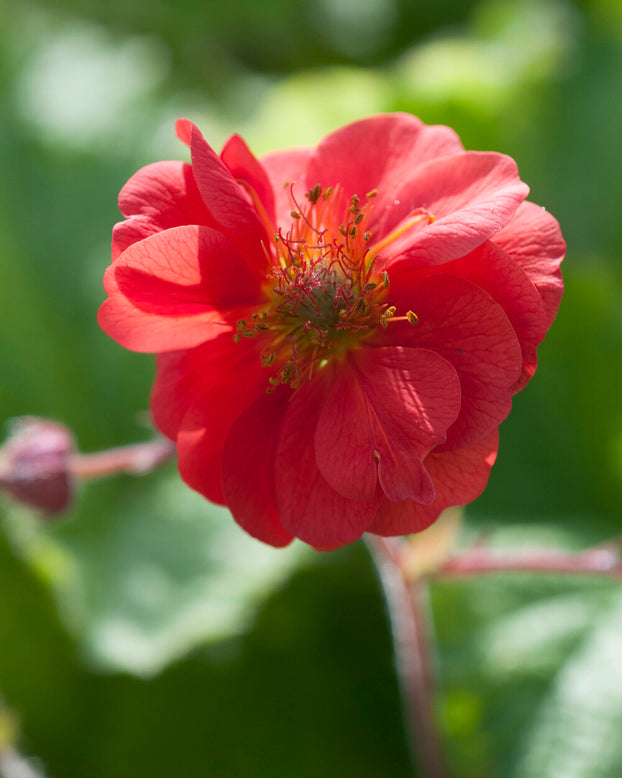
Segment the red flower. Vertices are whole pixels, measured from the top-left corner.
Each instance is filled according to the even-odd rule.
[[[162,162],[143,167],[123,188],[118,202],[126,220],[114,226],[113,261],[104,278],[108,297],[99,314],[102,328],[126,348],[159,355],[151,405],[156,426],[177,443],[181,477],[213,502],[228,505],[238,523],[255,537],[279,547],[296,536],[318,548],[332,548],[356,540],[366,531],[388,536],[416,532],[430,525],[446,507],[471,501],[483,491],[497,452],[498,426],[509,413],[512,395],[526,385],[536,369],[536,348],[554,318],[563,290],[559,264],[566,249],[556,220],[543,209],[524,200],[529,188],[520,181],[515,163],[505,155],[465,151],[455,133],[445,126],[428,126],[406,113],[369,117],[330,134],[315,148],[277,152],[257,161],[239,136],[232,136],[219,157],[188,120],[177,123],[178,137],[190,146],[192,163]]]

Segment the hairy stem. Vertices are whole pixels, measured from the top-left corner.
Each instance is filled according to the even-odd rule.
[[[134,474],[140,474],[149,472],[173,457],[176,452],[175,445],[166,438],[158,438],[152,441],[124,446],[89,454],[75,454],[71,456],[69,463],[71,473],[81,479],[96,478],[122,472]]]
[[[366,538],[380,576],[391,620],[397,671],[408,725],[409,742],[414,761],[418,765],[420,774],[426,778],[446,778],[447,774],[441,752],[440,742],[435,722],[434,697],[434,683],[430,645],[426,585],[422,579],[407,581],[400,563],[401,540],[367,534]]]
[[[575,553],[537,550],[527,551],[505,551],[497,552],[484,548],[477,548],[460,551],[442,565],[435,574],[438,578],[463,578],[495,573],[522,572],[579,575],[593,575],[622,579],[622,564],[619,553],[619,547],[615,544],[610,544]]]

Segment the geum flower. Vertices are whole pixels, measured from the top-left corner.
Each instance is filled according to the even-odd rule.
[[[158,429],[176,442],[182,479],[213,502],[227,505],[238,523],[253,536],[279,547],[295,536],[324,550],[357,540],[366,531],[387,536],[416,532],[429,526],[447,506],[469,503],[483,491],[498,448],[498,426],[510,411],[512,395],[525,386],[536,369],[536,348],[555,316],[563,289],[559,265],[566,249],[556,220],[542,208],[524,201],[528,192],[512,159],[500,154],[465,151],[454,131],[444,126],[427,126],[409,114],[372,116],[331,133],[314,149],[286,150],[256,160],[239,135],[229,138],[219,157],[190,122],[179,120],[176,133],[190,147],[192,164],[167,161],[149,165],[135,174],[122,189],[118,203],[125,218],[113,231],[113,261],[104,278],[108,298],[98,317],[103,330],[128,349],[157,353],[157,375],[150,404]]]

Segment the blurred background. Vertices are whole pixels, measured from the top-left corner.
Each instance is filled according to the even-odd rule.
[[[577,550],[619,536],[622,475],[622,219],[622,4],[617,0],[310,0],[303,4],[289,0],[107,0],[0,0],[0,421],[30,413],[60,421],[72,428],[83,452],[150,438],[146,411],[153,370],[151,357],[126,352],[99,331],[96,322],[118,191],[139,165],[187,154],[172,130],[177,116],[193,119],[217,149],[232,131],[242,134],[257,154],[284,146],[312,144],[334,127],[372,112],[402,110],[455,127],[467,149],[494,149],[514,156],[535,200],[559,218],[569,247],[565,268],[566,293],[558,318],[539,352],[540,368],[503,425],[500,456],[485,494],[465,512],[463,543],[482,536],[504,548],[540,544]],[[192,776],[405,777],[411,775],[382,597],[362,543],[322,556],[295,544],[284,552],[267,549],[243,535],[226,515],[181,486],[172,464],[145,478],[120,477],[87,485],[67,518],[51,524],[5,502],[0,509],[0,742],[12,741],[50,778],[163,778]],[[442,690],[440,711],[446,752],[455,778],[618,778],[622,771],[622,599],[619,583],[524,576],[493,577],[476,581],[434,583],[431,588]]]

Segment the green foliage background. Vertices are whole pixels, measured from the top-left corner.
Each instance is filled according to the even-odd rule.
[[[68,423],[84,452],[147,438],[144,417],[153,370],[151,358],[125,352],[100,332],[95,321],[119,188],[140,165],[159,159],[183,157],[185,150],[174,138],[173,121],[181,114],[196,121],[216,148],[235,130],[259,153],[285,145],[313,144],[330,128],[374,111],[408,110],[430,123],[451,123],[468,148],[501,150],[515,157],[534,199],[560,219],[569,247],[565,268],[566,294],[557,321],[539,352],[541,366],[502,427],[502,447],[487,492],[467,510],[465,540],[486,532],[498,545],[554,544],[576,549],[619,535],[622,473],[622,278],[622,150],[622,7],[617,0],[309,0],[235,0],[6,2],[0,1],[0,420],[30,413]],[[411,776],[388,632],[376,578],[362,544],[325,556],[294,546],[286,552],[267,550],[242,535],[228,517],[179,485],[173,465],[143,479],[120,478],[87,486],[69,518],[51,526],[4,504],[0,553],[0,693],[21,724],[20,749],[39,758],[50,778],[104,778],[184,776]],[[522,577],[433,584],[446,751],[456,778],[614,778],[622,773],[622,594],[619,585]]]

